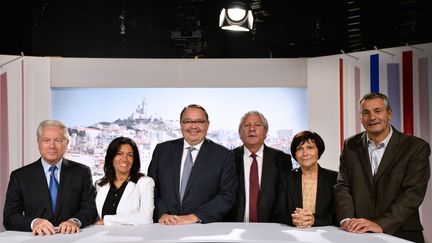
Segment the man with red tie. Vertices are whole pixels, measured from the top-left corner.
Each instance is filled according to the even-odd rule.
[[[278,178],[286,176],[292,167],[291,156],[279,150],[266,146],[264,143],[268,130],[268,123],[266,118],[259,111],[248,111],[241,119],[239,127],[239,132],[243,145],[234,149],[234,160],[236,167],[239,186],[237,190],[235,205],[225,218],[225,221],[238,222],[269,222],[272,208],[276,194]]]

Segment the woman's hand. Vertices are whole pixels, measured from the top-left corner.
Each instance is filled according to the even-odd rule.
[[[296,208],[296,209],[292,215],[292,222],[296,227],[301,228],[311,227],[315,222],[315,217],[313,213],[308,210],[300,208]]]

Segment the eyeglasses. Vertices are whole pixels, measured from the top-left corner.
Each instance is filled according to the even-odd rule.
[[[198,126],[201,126],[205,124],[208,121],[204,120],[182,120],[182,123],[187,126],[192,126],[190,125],[194,124]]]

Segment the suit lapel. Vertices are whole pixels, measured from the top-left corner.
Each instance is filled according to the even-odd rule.
[[[206,138],[200,148],[200,149],[196,158],[189,177],[185,191],[184,199],[185,198],[186,198],[189,191],[194,183],[197,179],[199,175],[200,171],[202,171],[202,169],[201,168],[206,166],[206,162],[208,157],[208,146],[209,142]]]
[[[110,183],[107,183],[98,189],[96,199],[96,204],[99,217],[100,216],[102,215],[102,211],[103,205],[104,203],[110,188]]]
[[[327,198],[327,193],[324,189],[332,185],[328,185],[328,178],[326,174],[324,172],[322,168],[318,165],[318,173],[317,188],[317,192],[315,205],[315,213],[321,212],[324,210],[318,207],[326,204],[321,203],[319,202],[325,200],[326,196]]]
[[[356,152],[359,158],[364,175],[367,176],[367,180],[370,188],[374,188],[371,165],[369,155],[367,141],[366,133],[364,132],[360,139],[356,142],[355,147]]]
[[[272,162],[271,164],[273,154],[271,154],[267,147],[267,146],[264,145],[263,156],[262,168],[261,181],[260,189],[262,188],[265,188],[269,182],[269,179],[271,179],[271,172]],[[260,190],[259,197],[261,198],[261,190]]]
[[[292,197],[287,199],[288,200],[292,200],[294,204],[294,207],[298,207],[302,208],[303,207],[302,202],[302,192],[301,175],[302,173],[300,168],[297,169],[290,174],[293,176],[290,176],[288,185],[290,189]]]
[[[44,170],[42,164],[41,160],[39,159],[36,164],[36,169],[38,172],[36,175],[36,183],[37,183],[43,186],[38,186],[34,188],[43,188],[43,190],[41,192],[43,196],[41,197],[43,204],[46,209],[47,212],[52,215],[51,203],[48,185]]]
[[[238,190],[239,194],[237,197],[238,202],[237,205],[239,205],[238,216],[238,218],[242,220],[242,222],[244,218],[245,204],[245,192],[244,161],[244,146],[242,146],[237,150],[235,150],[234,157],[235,164],[237,173],[238,183]]]
[[[399,142],[399,135],[397,131],[393,128],[393,134],[389,141],[385,150],[382,158],[379,164],[378,169],[374,177],[374,181],[376,182],[384,172],[389,165],[394,161],[394,158],[399,150],[398,146]]]
[[[273,201],[270,199],[274,196],[274,192],[269,190],[272,186],[272,181],[276,179],[275,177],[276,173],[273,173],[274,168],[274,163],[272,163],[274,158],[274,154],[264,143],[263,152],[262,167],[261,174],[261,178],[258,197],[258,212],[259,221],[264,221],[268,220],[265,215],[265,213],[259,213],[263,211],[266,211],[266,207],[273,206],[271,205],[267,205],[269,201]],[[244,168],[242,168],[242,172],[244,173]],[[243,155],[242,153],[242,163],[243,161]],[[244,182],[244,177],[240,177],[243,178]]]
[[[63,161],[61,167],[59,188],[56,206],[55,212],[54,216],[57,216],[63,204],[64,200],[64,194],[69,191],[71,190],[71,184],[73,180],[73,175],[71,172],[73,166],[71,164],[68,159],[63,159]]]
[[[181,179],[180,171],[182,159],[184,143],[183,139],[178,139],[175,144],[174,149],[172,156],[173,163],[172,164],[172,171],[173,185],[177,202],[180,202],[180,196],[179,192],[180,186],[180,177]],[[186,195],[186,190],[185,193]]]
[[[121,212],[126,211],[122,208],[129,205],[126,203],[134,190],[136,186],[137,185],[133,182],[129,180],[123,193],[121,198],[120,199],[118,206],[117,212]]]

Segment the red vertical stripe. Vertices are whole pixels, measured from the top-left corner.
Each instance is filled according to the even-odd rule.
[[[339,60],[339,69],[340,87],[340,91],[339,89],[340,95],[340,145],[341,149],[343,147],[344,137],[344,108],[343,103],[344,105],[343,87],[343,60],[341,57]]]
[[[356,104],[357,104],[360,99],[360,68],[356,66],[355,68],[354,66],[354,70],[355,88],[355,100]],[[355,125],[356,133],[360,133],[361,129],[360,118],[360,114],[358,110],[357,109],[357,105],[356,105],[355,109],[356,109],[355,114],[355,120],[356,127]]]
[[[403,54],[402,64],[403,66],[402,72],[403,78],[403,83],[402,85],[403,89],[402,94],[403,92],[403,126],[405,134],[414,135],[413,114],[413,70],[412,51],[404,51]]]

